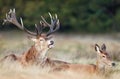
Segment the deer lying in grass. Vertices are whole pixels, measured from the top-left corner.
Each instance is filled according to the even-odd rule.
[[[60,69],[61,71],[62,69],[67,70],[78,72],[80,72],[84,71],[90,73],[94,73],[105,72],[106,71],[108,67],[112,67],[116,65],[115,64],[111,59],[108,52],[106,50],[106,46],[104,43],[101,47],[101,49],[98,44],[95,44],[95,49],[97,53],[97,58],[96,65],[92,64],[88,65],[76,64],[65,64],[55,68],[54,71],[55,71]]]
[[[28,51],[23,53],[21,57],[16,56],[15,54],[11,54],[7,56],[5,56],[2,60],[2,61],[8,58],[13,59],[11,60],[16,60],[20,61],[21,64],[26,65],[32,64],[34,63],[39,64],[37,63],[43,64],[44,62],[45,60],[46,62],[46,55],[48,50],[53,47],[54,41],[50,39],[53,38],[50,35],[59,29],[60,26],[59,19],[58,19],[56,14],[55,13],[55,17],[51,16],[50,12],[49,15],[51,20],[51,24],[47,23],[48,22],[44,19],[45,18],[41,16],[42,20],[40,21],[39,25],[35,24],[35,32],[32,32],[26,29],[23,24],[22,18],[20,18],[21,23],[18,22],[16,18],[16,16],[15,9],[11,10],[13,9],[10,9],[9,13],[6,14],[6,20],[5,18],[4,22],[9,22],[15,25],[20,29],[26,32],[31,35],[37,37],[35,38],[30,37],[32,38],[30,38],[34,43],[33,47],[32,45],[31,47]],[[50,29],[47,33],[43,33],[43,29],[45,29],[45,27],[49,27]]]

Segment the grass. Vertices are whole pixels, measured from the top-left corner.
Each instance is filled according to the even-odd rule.
[[[84,72],[78,73],[69,71],[59,72],[48,73],[48,72],[50,68],[48,68],[42,69],[37,66],[30,66],[26,68],[21,67],[21,65],[20,64],[16,62],[11,62],[7,61],[1,64],[0,65],[0,78],[3,79],[17,79],[15,78],[20,79],[34,79],[32,78],[37,79],[51,79],[49,78],[56,79],[114,79],[118,78],[119,79],[120,75],[120,62],[119,64],[113,71],[106,76],[107,75],[103,75],[101,76],[102,75],[98,75],[92,74],[94,75],[89,74],[85,75],[87,74]],[[89,62],[89,60],[83,59],[82,60],[78,62],[83,63],[83,61],[87,63]]]
[[[69,71],[53,73],[48,73],[48,72],[50,68],[48,68],[42,69],[36,66],[32,66],[25,68],[21,67],[19,63],[15,62],[5,61],[4,63],[0,63],[0,79],[34,79],[32,78],[37,79],[113,79],[120,78],[120,39],[119,41],[120,36],[119,34],[115,35],[82,35],[76,34],[78,35],[72,34],[56,34],[54,37],[55,43],[55,47],[52,49],[48,51],[48,57],[52,58],[53,59],[57,59],[66,61],[74,63],[89,64],[95,64],[96,53],[94,49],[94,44],[97,43],[101,45],[104,43],[106,44],[107,48],[107,49],[114,60],[117,64],[117,66],[110,72],[106,75],[86,75],[84,72],[80,73],[73,72]],[[0,35],[0,58],[2,58],[6,55],[11,54],[9,53],[14,53],[19,55],[25,51],[30,48],[33,43],[29,40],[27,39],[27,35],[21,32],[11,31],[9,32],[1,32]]]

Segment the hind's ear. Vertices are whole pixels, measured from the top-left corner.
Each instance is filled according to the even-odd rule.
[[[98,44],[95,44],[95,49],[99,54],[100,52],[100,48]]]
[[[105,51],[106,49],[106,45],[104,44],[100,47],[102,48],[100,49]]]

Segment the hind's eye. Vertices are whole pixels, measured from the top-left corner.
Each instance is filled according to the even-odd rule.
[[[39,41],[44,41],[42,39]]]

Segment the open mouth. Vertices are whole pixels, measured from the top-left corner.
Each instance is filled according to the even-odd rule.
[[[49,43],[48,48],[53,48],[55,46],[50,44]]]
[[[54,41],[50,41],[50,44],[48,46],[49,48],[53,48],[54,47],[53,43],[54,45]]]

